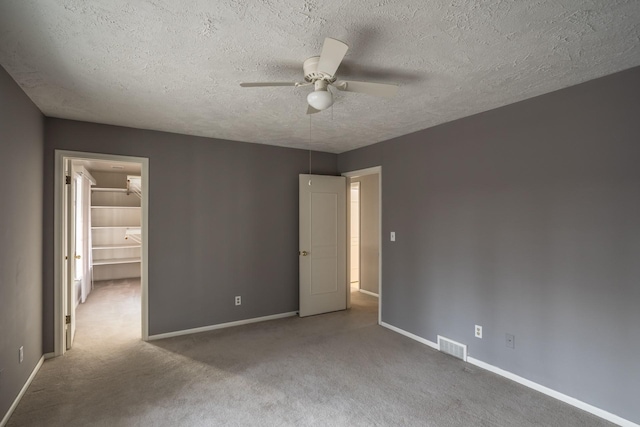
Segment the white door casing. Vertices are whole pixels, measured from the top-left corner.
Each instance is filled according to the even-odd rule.
[[[378,239],[379,237],[378,266],[378,323],[381,324],[382,322],[383,290],[382,275],[382,249],[383,251],[382,242],[382,191],[382,166],[375,166],[369,168],[351,171],[342,173],[342,176],[349,178],[355,178],[361,176],[376,174],[378,175],[378,203],[379,219],[378,224],[379,228]]]
[[[69,266],[68,253],[68,228],[69,220],[67,216],[69,209],[68,187],[65,183],[65,176],[68,172],[67,164],[74,160],[88,160],[139,163],[141,167],[142,186],[141,215],[141,237],[142,241],[141,272],[141,333],[143,341],[147,341],[149,337],[148,280],[148,227],[149,205],[149,158],[96,153],[79,152],[62,150],[55,150],[54,179],[54,320],[54,351],[48,356],[62,356],[67,348],[67,331],[65,320],[69,298],[67,277],[73,265]]]
[[[349,218],[349,253],[350,257],[349,264],[350,272],[349,281],[351,285],[358,282],[358,288],[360,288],[360,216],[360,182],[352,182],[350,185],[349,199],[350,203]]]
[[[346,225],[346,179],[342,177],[301,174],[299,178],[300,207],[299,218],[299,234],[300,300],[299,315],[302,317],[346,309],[347,288]]]

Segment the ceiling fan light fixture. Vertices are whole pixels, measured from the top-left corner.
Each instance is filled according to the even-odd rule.
[[[392,84],[337,80],[336,73],[348,49],[348,45],[338,40],[327,37],[324,42],[320,56],[313,56],[305,60],[303,64],[304,82],[257,82],[251,83],[244,82],[239,85],[243,87],[293,86],[298,87],[313,85],[315,90],[307,95],[308,108],[306,114],[315,114],[332,106],[334,102],[333,94],[326,88],[330,85],[342,92],[354,92],[389,98],[395,95],[398,89],[398,85]]]
[[[316,90],[310,93],[307,97],[307,101],[309,105],[317,110],[321,111],[326,109],[330,107],[334,102],[332,94],[326,88],[323,90]]]

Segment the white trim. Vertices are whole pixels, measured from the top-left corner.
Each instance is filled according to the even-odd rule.
[[[64,273],[62,266],[65,249],[63,246],[63,233],[64,209],[62,205],[64,198],[64,189],[61,178],[64,173],[64,158],[56,152],[54,166],[54,352],[55,356],[60,356],[64,354],[64,322],[61,321],[64,314],[64,297],[63,293]]]
[[[436,350],[439,350],[438,344],[401,329],[384,322],[381,322],[380,325],[402,335],[403,335],[412,339],[428,346]]]
[[[531,381],[512,373],[479,360],[472,357],[467,357],[467,362],[471,364],[499,375],[556,399],[623,427],[640,427],[640,425],[625,419],[589,404]],[[438,350],[438,345],[423,338],[383,322],[380,325],[393,331],[417,341]]]
[[[349,179],[345,179],[346,191],[345,195],[346,199],[345,203],[346,209],[346,230],[345,228],[346,239],[345,243],[346,247],[346,282],[347,282],[345,298],[346,298],[346,309],[351,309],[352,306],[351,301],[351,288],[352,276],[351,265],[352,261],[351,254],[351,242],[352,238],[351,229],[352,204],[351,199],[351,183]]]
[[[342,176],[353,178],[367,175],[371,175],[382,172],[381,171],[381,166],[374,166],[376,167],[372,167],[353,171],[346,172],[342,173]]]
[[[299,313],[297,312],[289,312],[247,319],[236,321],[213,325],[189,329],[154,335],[149,336],[148,340],[150,341],[186,335],[210,331],[220,329],[238,326],[272,320],[295,316]]]
[[[359,289],[359,292],[372,296],[378,298],[378,294],[362,289]]]
[[[45,353],[43,356],[45,360],[50,359],[56,357],[56,356],[54,352],[49,352],[51,353]]]
[[[467,361],[471,364],[499,375],[525,386],[549,396],[611,422],[624,427],[640,427],[639,425],[606,411],[584,402],[544,386],[512,373],[479,360],[472,357],[468,357]]]
[[[15,410],[20,401],[24,395],[44,362],[45,356],[41,356],[41,357],[27,380],[24,385],[7,412],[4,416],[0,422],[0,427],[4,427],[8,423],[9,419]]]
[[[62,268],[64,255],[63,240],[63,229],[64,207],[62,202],[64,198],[64,186],[63,182],[64,170],[64,160],[69,159],[79,159],[105,161],[137,163],[141,165],[142,188],[141,215],[142,248],[141,261],[141,337],[143,341],[149,340],[148,329],[148,229],[149,207],[149,159],[141,157],[81,152],[62,150],[55,150],[54,179],[54,356],[62,356],[66,350],[65,346],[64,299],[67,289],[63,286],[64,280],[64,272]]]
[[[379,270],[378,275],[379,279],[378,288],[378,324],[383,325],[382,318],[382,253],[383,249],[382,216],[382,165],[369,168],[346,172],[342,173],[341,175],[349,178],[353,178],[361,176],[377,174],[379,179],[378,185],[379,199],[379,245]],[[348,293],[347,299],[350,297],[350,283],[347,285]],[[348,278],[348,283],[350,280],[350,269],[347,270],[349,271]],[[347,245],[350,245],[350,241],[346,241]],[[350,209],[350,203],[348,203],[349,207]]]
[[[141,236],[142,240],[141,257],[141,337],[143,341],[148,341],[149,337],[148,292],[148,288],[149,246],[148,242],[149,206],[149,187],[150,183],[149,170],[149,158],[139,158],[141,161],[141,170],[142,190],[141,201]]]

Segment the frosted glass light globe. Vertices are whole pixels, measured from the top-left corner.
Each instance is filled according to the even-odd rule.
[[[329,91],[325,90],[317,90],[312,92],[308,94],[307,100],[309,105],[317,110],[324,110],[331,106],[334,103],[332,95]]]

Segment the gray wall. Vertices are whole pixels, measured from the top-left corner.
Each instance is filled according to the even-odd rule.
[[[53,189],[54,149],[148,157],[150,170],[149,215],[149,330],[151,335],[298,310],[298,173],[308,173],[309,155],[308,151],[80,122],[48,118],[45,123],[44,254],[44,287],[45,351],[53,350]],[[336,174],[337,155],[322,153],[312,153],[312,172],[320,174]],[[242,306],[236,307],[233,301],[236,295],[242,295]]]
[[[0,420],[5,415],[42,355],[42,199],[43,177],[42,173],[43,151],[43,115],[1,66],[0,68],[0,298]],[[24,361],[19,365],[18,350],[20,346],[24,346]]]
[[[435,342],[437,333],[468,345],[471,356],[638,423],[640,419],[640,367],[640,68],[636,68],[512,105],[339,155],[338,164],[341,172],[382,165],[383,282],[382,295],[382,321]],[[515,349],[505,348],[505,333],[515,334]],[[476,339],[473,334],[475,323],[484,326],[484,339]],[[389,231],[397,232],[397,242],[389,242]]]
[[[367,291],[377,294],[379,281],[379,231],[380,227],[379,218],[379,174],[374,174],[351,179],[351,182],[360,182],[360,288]]]

